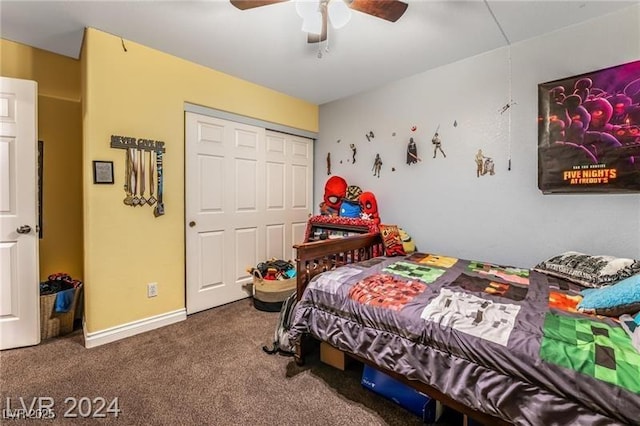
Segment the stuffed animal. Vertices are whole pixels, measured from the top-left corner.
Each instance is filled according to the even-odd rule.
[[[323,195],[324,202],[320,204],[320,213],[323,215],[339,216],[342,201],[346,194],[347,188],[347,183],[342,177],[336,176],[331,176],[325,184],[324,197]]]
[[[359,199],[362,211],[361,216],[362,220],[363,219],[373,220],[376,224],[380,224],[380,218],[378,212],[378,208],[377,201],[373,193],[368,191],[361,193]]]
[[[406,253],[411,253],[416,251],[416,246],[411,237],[404,229],[400,228],[398,228],[400,237],[402,241],[403,248]]]
[[[319,206],[320,211],[320,215],[327,216],[339,216],[339,210],[334,209],[326,204],[325,202],[321,202]]]

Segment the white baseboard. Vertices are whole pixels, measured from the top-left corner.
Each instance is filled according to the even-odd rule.
[[[139,334],[158,328],[182,321],[186,319],[186,311],[185,308],[146,318],[95,332],[88,333],[86,329],[86,324],[83,324],[84,338],[86,348],[92,348]]]

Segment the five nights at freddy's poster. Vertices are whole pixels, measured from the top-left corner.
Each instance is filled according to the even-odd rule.
[[[560,80],[539,84],[538,151],[538,188],[545,193],[608,192],[640,192],[640,60],[629,63]]]

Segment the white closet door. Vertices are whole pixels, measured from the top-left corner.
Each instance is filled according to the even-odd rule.
[[[266,182],[267,186],[266,215],[267,222],[266,233],[266,258],[274,257],[287,260],[295,260],[295,253],[292,246],[303,242],[307,219],[312,210],[313,148],[312,140],[272,131],[266,131]]]
[[[186,113],[186,152],[185,156],[186,184],[186,276],[187,312],[192,313],[231,302],[249,296],[243,286],[253,280],[246,269],[271,257],[290,259],[292,244],[302,241],[307,216],[312,210],[312,140],[266,131],[262,128],[192,113]]]

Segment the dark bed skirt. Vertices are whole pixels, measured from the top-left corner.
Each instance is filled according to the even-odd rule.
[[[261,311],[272,312],[280,312],[281,309],[283,304],[283,301],[275,302],[266,302],[259,300],[254,297],[253,299],[253,303],[255,308]]]

